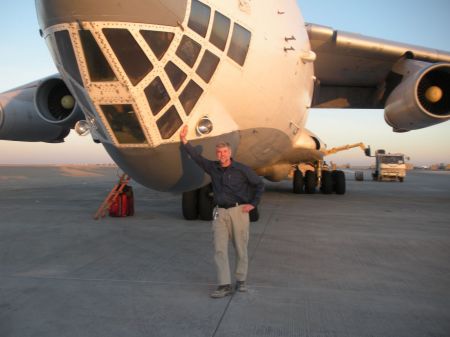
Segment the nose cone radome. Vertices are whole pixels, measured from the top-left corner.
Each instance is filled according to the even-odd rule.
[[[36,7],[40,28],[44,30],[49,27],[57,24],[81,21],[103,21],[126,22],[151,24],[155,24],[167,26],[176,26],[183,21],[186,14],[187,0],[92,0],[35,0]]]

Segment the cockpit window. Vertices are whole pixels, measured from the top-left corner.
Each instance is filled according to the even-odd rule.
[[[196,0],[192,0],[192,5],[190,17],[188,23],[188,27],[200,35],[200,36],[205,37],[208,29],[211,9],[206,5]]]
[[[176,91],[179,89],[186,79],[187,75],[177,66],[172,62],[170,60],[165,67],[165,70],[173,86]]]
[[[230,46],[228,52],[228,56],[238,63],[239,65],[243,66],[247,55],[250,43],[251,37],[251,33],[246,29],[239,25],[240,24],[235,23],[231,40]]]
[[[191,80],[181,94],[179,98],[180,101],[186,113],[186,115],[189,115],[193,109],[203,92],[203,89],[197,84],[193,81]]]
[[[153,114],[153,115],[157,115],[170,100],[170,97],[160,78],[161,77],[156,77],[144,91],[146,95],[148,101]]]
[[[153,66],[130,32],[126,29],[118,29],[104,28],[103,32],[124,70],[127,74],[132,84],[137,85],[153,68]]]
[[[81,85],[83,86],[83,84],[79,70],[73,47],[70,37],[69,32],[65,30],[55,32],[55,38],[57,47],[62,61],[62,65],[69,75]]]
[[[201,49],[201,47],[198,43],[186,36],[183,36],[183,37],[177,50],[176,53],[185,63],[191,67],[194,65]]]
[[[215,55],[207,50],[206,50],[202,59],[197,69],[197,73],[205,82],[209,83],[217,67],[219,62],[219,58]]]
[[[102,105],[100,106],[117,140],[121,144],[146,144],[147,142],[142,129],[132,105],[128,104],[120,104],[116,105]]]
[[[116,81],[117,79],[114,73],[94,38],[90,30],[80,30],[79,33],[80,39],[82,44],[87,66],[91,81],[96,82],[112,81]]]
[[[164,139],[168,139],[180,128],[183,123],[182,120],[174,106],[173,106],[157,121],[157,125],[159,129],[162,138]]]
[[[230,27],[230,20],[219,12],[215,12],[214,21],[210,38],[210,42],[218,48],[223,51],[225,48],[229,33]]]
[[[159,61],[160,61],[167,51],[174,37],[174,33],[167,32],[153,31],[149,31],[141,30],[140,32],[143,37]]]

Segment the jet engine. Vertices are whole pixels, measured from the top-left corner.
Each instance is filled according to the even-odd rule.
[[[0,94],[0,139],[7,140],[37,142],[63,142],[65,138],[78,120],[84,119],[84,115],[66,85],[59,76],[55,75]]]
[[[64,82],[59,77],[46,79],[37,87],[35,98],[35,102],[39,116],[48,123],[73,128],[76,122],[84,118],[84,116],[71,93]]]
[[[432,64],[425,62],[407,59],[399,62],[394,66],[393,72],[402,76],[401,82],[395,88],[389,96],[385,105],[385,120],[391,126],[395,132],[403,132],[426,127],[446,121],[450,119],[450,64],[446,63],[442,63]]]

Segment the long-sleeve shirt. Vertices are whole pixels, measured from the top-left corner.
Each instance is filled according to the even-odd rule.
[[[222,167],[219,161],[212,161],[202,157],[188,142],[183,146],[190,156],[211,178],[215,204],[221,207],[230,207],[236,204],[250,204],[256,207],[258,204],[264,190],[264,184],[261,178],[249,167],[233,160],[228,167]]]

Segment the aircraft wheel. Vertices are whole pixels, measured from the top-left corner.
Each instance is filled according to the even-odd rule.
[[[305,192],[309,194],[314,194],[316,190],[316,175],[314,171],[307,171],[305,175]]]
[[[296,170],[294,171],[293,180],[293,193],[298,194],[300,194],[304,192],[304,180],[302,172],[300,170]]]
[[[331,194],[333,191],[333,186],[332,175],[330,171],[322,171],[321,186],[321,192],[324,194]]]
[[[194,191],[184,192],[182,195],[182,211],[183,215],[186,220],[196,220],[198,217],[198,190],[192,190]]]
[[[255,207],[249,214],[250,222],[255,222],[259,220],[259,212],[257,207]]]
[[[208,184],[198,190],[198,216],[200,220],[211,221],[213,218],[214,201],[212,195],[212,188],[211,184]]]
[[[335,190],[336,194],[341,195],[345,194],[346,190],[346,181],[344,172],[339,170],[337,170],[332,172],[332,177],[334,188],[334,192]]]

